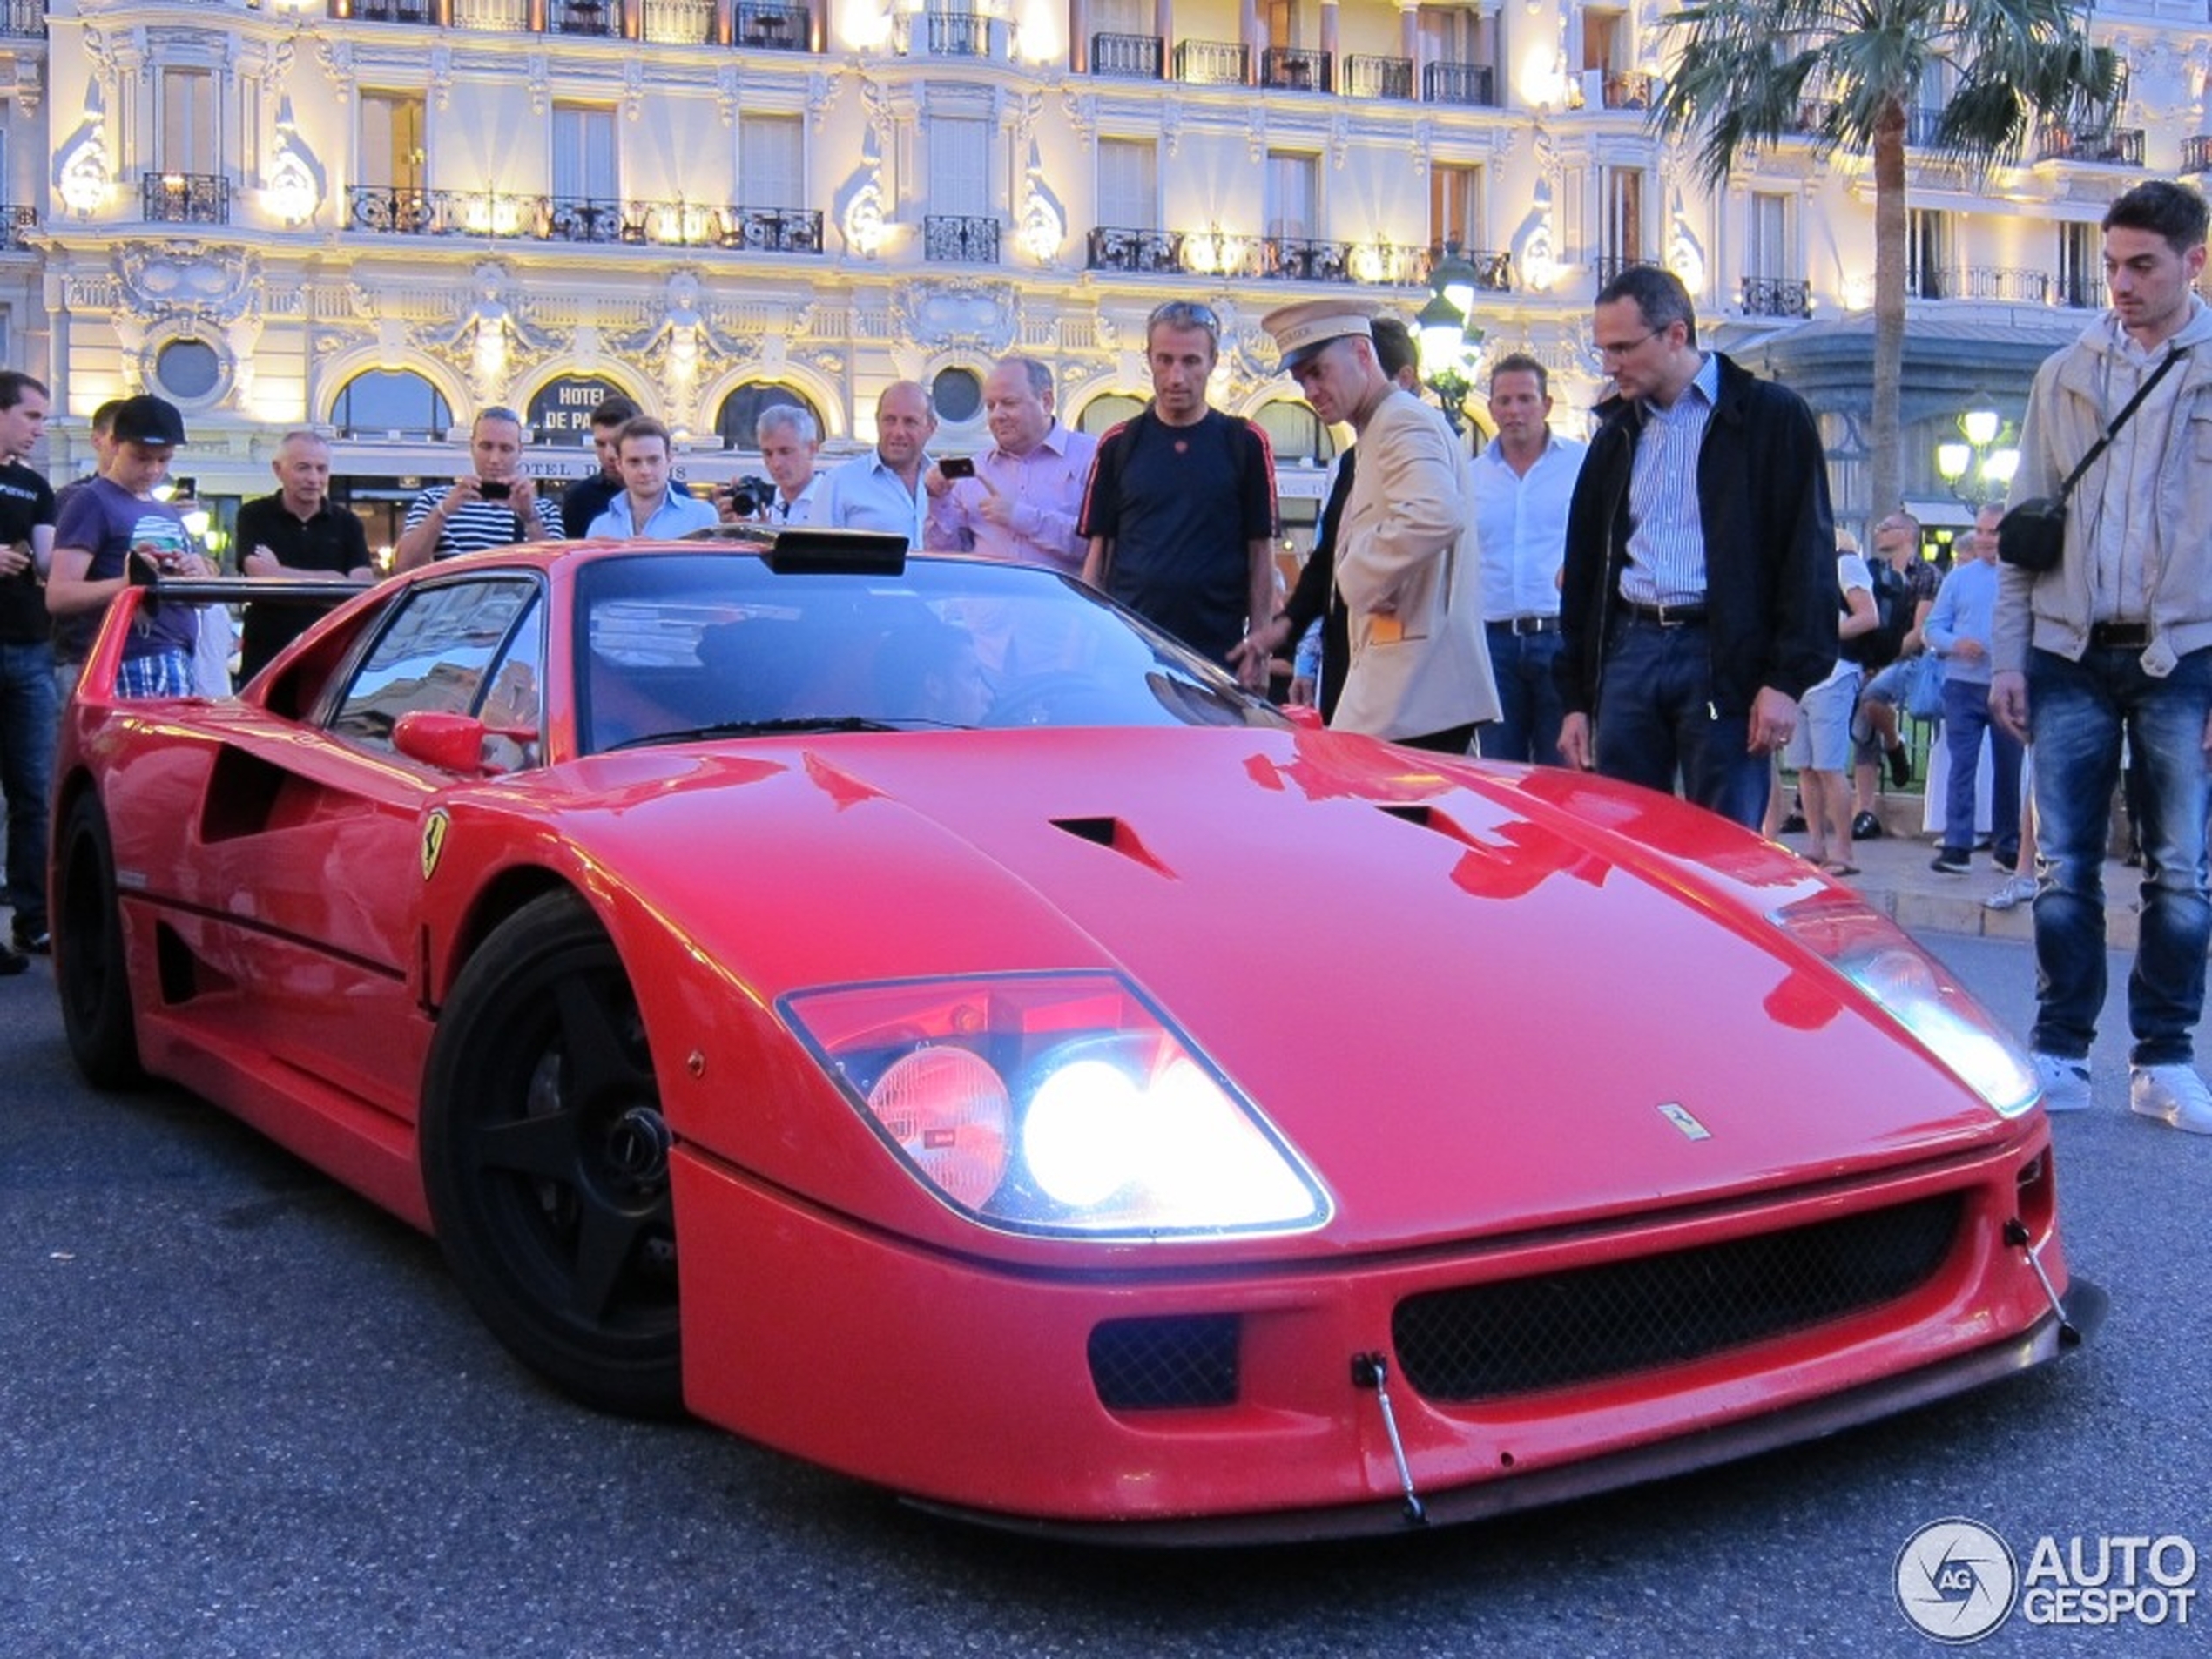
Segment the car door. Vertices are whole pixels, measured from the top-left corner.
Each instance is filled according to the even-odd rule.
[[[525,729],[544,686],[544,605],[535,574],[506,570],[415,584],[401,595],[314,715],[301,723],[273,720],[239,729],[216,761],[202,821],[203,948],[242,994],[227,1001],[229,1017],[273,1060],[411,1121],[428,1030],[414,981],[423,823],[431,799],[457,778],[400,754],[391,738],[399,717],[415,709],[485,714],[507,728]],[[493,760],[504,771],[536,764],[537,744],[509,737]]]

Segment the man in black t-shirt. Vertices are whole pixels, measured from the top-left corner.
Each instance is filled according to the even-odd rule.
[[[1213,409],[1207,403],[1207,381],[1217,358],[1219,324],[1213,311],[1203,305],[1177,300],[1157,307],[1147,322],[1147,350],[1156,398],[1141,414],[1109,431],[1101,441],[1084,495],[1078,530],[1089,542],[1082,577],[1217,664],[1225,664],[1249,628],[1265,624],[1274,610],[1275,493],[1271,450],[1261,428]],[[1264,659],[1240,671],[1252,689],[1264,690],[1266,668]]]
[[[280,488],[277,493],[241,505],[235,532],[243,574],[252,577],[367,583],[377,577],[361,521],[352,511],[334,505],[327,496],[332,457],[327,442],[313,431],[297,430],[286,434],[271,464]],[[326,611],[319,605],[256,600],[246,606],[240,669],[241,680],[248,680]]]
[[[0,975],[19,974],[27,967],[25,953],[48,950],[45,888],[47,822],[57,717],[51,624],[42,585],[54,545],[55,495],[44,479],[23,463],[44,433],[49,398],[44,385],[17,371],[0,371],[0,786],[6,801],[6,888],[13,912],[12,949],[0,945]]]

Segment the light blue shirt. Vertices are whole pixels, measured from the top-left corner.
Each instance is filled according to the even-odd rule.
[[[1622,598],[1642,605],[1699,604],[1705,598],[1707,577],[1697,481],[1699,455],[1719,388],[1719,358],[1708,350],[1693,380],[1669,408],[1662,408],[1647,399],[1641,405],[1642,427],[1635,451],[1629,495],[1630,528],[1620,589]]]
[[[678,495],[671,488],[642,527],[633,527],[631,504],[627,490],[615,496],[606,509],[591,521],[586,535],[592,539],[677,539],[696,529],[711,528],[718,521],[718,514],[710,501]]]
[[[1988,684],[1991,679],[1994,610],[2000,576],[1994,563],[1978,558],[1959,562],[1944,579],[1923,631],[1929,648],[1942,659],[1946,680],[1966,684]],[[1981,654],[1970,659],[1955,655],[1959,640],[1972,639],[1984,648]]]
[[[926,455],[921,459],[912,489],[881,459],[878,451],[843,462],[830,472],[811,522],[817,527],[865,529],[904,536],[912,548],[923,546],[923,533],[928,502],[920,479],[931,463]]]
[[[1561,610],[1557,578],[1562,562],[1568,512],[1588,446],[1554,434],[1525,475],[1514,472],[1495,439],[1476,457],[1474,469],[1475,519],[1481,576],[1484,620],[1501,622],[1526,617],[1555,617]]]

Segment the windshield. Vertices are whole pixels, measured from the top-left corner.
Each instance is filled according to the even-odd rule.
[[[1280,725],[1280,716],[1238,691],[1230,678],[1079,584],[1051,571],[1004,564],[914,556],[900,575],[777,574],[753,554],[687,551],[596,559],[577,574],[579,731],[585,753],[661,741],[799,731],[963,729],[1020,726]]]

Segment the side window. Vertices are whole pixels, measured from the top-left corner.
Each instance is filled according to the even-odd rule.
[[[401,715],[417,709],[465,713],[475,710],[490,677],[492,666],[536,597],[536,583],[527,578],[507,577],[427,585],[411,595],[386,627],[348,685],[329,725],[334,734],[361,747],[389,752],[392,730]],[[529,671],[541,681],[535,647]]]
[[[543,605],[530,604],[490,675],[476,713],[492,731],[486,738],[483,758],[487,771],[508,772],[531,768],[541,763],[543,725]]]

